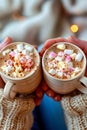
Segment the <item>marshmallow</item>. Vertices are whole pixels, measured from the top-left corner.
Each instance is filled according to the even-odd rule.
[[[13,51],[12,51],[8,54],[12,57],[16,56],[15,55],[15,52]]]
[[[60,51],[59,53],[58,51],[58,56],[62,57],[63,55],[64,57],[64,52]]]
[[[69,55],[73,53],[73,50],[67,49],[65,49],[64,52],[65,54],[69,54]]]
[[[6,65],[2,65],[4,66],[1,66],[2,71],[4,71],[4,73],[6,69]]]
[[[61,44],[57,45],[57,48],[61,50],[64,50],[66,48],[65,45],[66,44]]]
[[[11,67],[10,65],[6,67],[6,73],[9,73],[12,69],[12,65]]]
[[[17,48],[16,50],[15,48],[14,51],[17,55],[18,51]]]
[[[54,69],[50,69],[49,72],[49,73],[53,75],[57,73],[56,72]]]
[[[57,54],[54,52],[50,52],[49,57],[50,59],[55,58]]]
[[[24,48],[23,47],[23,44],[19,44],[17,45],[17,49],[20,53]]]
[[[80,62],[81,61],[83,57],[82,53],[78,53],[75,58],[75,60]]]
[[[68,67],[68,68],[72,68],[73,66],[73,62],[69,62],[67,63]]]
[[[82,70],[78,67],[76,67],[75,70],[76,73],[80,72]]]
[[[63,57],[57,56],[55,59],[55,60],[60,61],[61,61],[65,58]]]
[[[22,54],[26,55],[28,53],[26,49],[25,48],[22,52]]]
[[[7,62],[8,65],[12,66],[13,62],[13,61],[9,59]]]
[[[21,72],[19,71],[23,71],[22,67],[21,66],[17,66],[16,71]]]
[[[61,61],[58,63],[58,68],[61,69],[65,68],[66,69],[67,68],[67,64],[65,62]]]
[[[59,77],[63,77],[63,72],[59,71],[57,73],[58,78]]]
[[[29,46],[30,45],[25,45],[24,48],[30,52],[34,51],[33,50],[33,47]]]
[[[69,56],[70,55],[66,56],[65,60],[67,61],[65,62],[70,62],[71,61],[71,57]]]

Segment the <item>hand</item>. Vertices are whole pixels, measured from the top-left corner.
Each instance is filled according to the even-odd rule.
[[[36,92],[32,93],[33,96],[32,97],[34,98],[36,106],[39,105],[43,97],[44,93],[44,92],[41,88],[42,85],[43,87],[43,82],[41,82],[41,83],[37,89]],[[10,37],[6,37],[2,42],[0,45],[0,49],[4,48],[5,46],[11,43],[12,43],[12,39]],[[4,88],[5,83],[4,82],[0,76],[0,88]],[[37,50],[37,46],[35,45],[34,46]],[[17,94],[17,96],[18,96],[18,95]]]
[[[78,47],[80,47],[83,51],[85,54],[87,59],[87,41],[82,40],[75,38],[76,37],[70,36],[68,39],[68,41],[78,46]],[[87,69],[86,70],[85,76],[87,76]],[[87,67],[86,67],[87,68]]]
[[[68,42],[68,40],[63,38],[53,38],[55,39],[51,39],[47,40],[43,46],[43,47],[40,52],[40,53],[41,58],[46,50],[47,49],[52,45],[59,42]],[[55,92],[47,86],[46,82],[44,81],[43,80],[42,88],[44,91],[48,96],[53,98],[54,100],[59,101],[61,100],[61,95]]]
[[[43,47],[40,52],[40,56],[42,57],[46,49],[47,49],[52,45],[59,42],[70,42],[77,45],[78,46],[83,50],[87,57],[87,48],[86,44],[87,46],[87,41],[80,40],[75,38],[76,37],[71,36],[67,39],[61,38],[56,38],[47,40],[43,46]],[[53,98],[53,99],[57,101],[61,100],[61,98],[63,95],[58,94],[53,91],[54,90],[49,89],[49,87],[45,84],[47,83],[44,83],[46,88],[46,89],[45,93],[49,96]],[[87,72],[86,70],[86,74],[87,76]],[[44,89],[44,85],[42,88]]]
[[[0,45],[0,50],[6,46],[7,45],[11,43],[12,41],[13,40],[9,37],[6,37],[2,42]],[[3,88],[4,87],[4,83],[1,77],[0,78],[0,88]]]
[[[86,118],[87,112],[87,94],[84,94],[77,90],[74,91],[68,94],[64,95],[58,95],[60,96],[62,97],[61,104],[64,111],[66,123],[68,130],[74,129],[75,130],[79,129],[79,130],[83,129],[87,129],[87,116]],[[40,54],[42,57],[44,53],[47,48],[48,48],[55,43],[61,42],[65,41],[63,42],[70,42],[77,45],[78,46],[83,50],[86,55],[87,58],[87,41],[80,40],[72,36],[71,35],[68,39],[58,38],[47,40],[44,45],[40,53]],[[87,75],[87,69],[86,71],[86,77]],[[84,121],[85,119],[85,123]],[[54,100],[54,97],[53,98]]]

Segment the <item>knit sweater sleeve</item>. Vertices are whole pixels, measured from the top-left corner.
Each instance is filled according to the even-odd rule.
[[[86,130],[87,128],[87,94],[84,94],[80,93],[75,95],[70,95],[70,94],[66,96],[63,97],[61,101],[61,104],[63,108],[65,116],[66,123],[68,130]]]
[[[0,130],[30,130],[32,126],[33,122],[33,117],[32,112],[35,106],[33,98],[28,97],[26,98],[15,98],[14,100],[10,100],[6,99],[3,95],[3,91],[4,90],[0,89]]]

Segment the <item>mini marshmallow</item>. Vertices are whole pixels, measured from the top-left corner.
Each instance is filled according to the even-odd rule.
[[[72,78],[75,77],[76,73],[74,71],[71,75]]]
[[[12,66],[7,66],[6,69],[6,73],[8,73],[12,70]]]
[[[57,56],[55,59],[55,60],[59,61],[63,61],[64,57]]]
[[[56,46],[58,47],[57,48],[61,50],[64,50],[66,48],[65,44],[60,44]]]
[[[49,72],[49,73],[53,75],[57,73],[56,72],[54,69],[50,69]]]
[[[65,60],[67,61],[65,62],[70,62],[71,61],[71,57],[69,56],[70,55],[66,56]]]
[[[78,67],[76,67],[75,70],[76,73],[80,72],[82,70]]]
[[[16,56],[15,55],[15,52],[13,51],[12,51],[8,54],[12,57]]]
[[[65,62],[61,61],[58,63],[58,68],[61,69],[65,68],[66,70],[67,68],[67,64]]]
[[[65,54],[69,54],[69,55],[73,53],[73,50],[67,49],[65,49],[64,52]]]
[[[59,77],[63,77],[63,72],[59,71],[57,73],[58,78]]]
[[[73,68],[73,62],[68,62],[67,64],[68,68]]]
[[[23,44],[19,44],[17,45],[17,49],[19,52],[23,51],[24,47],[23,48]]]
[[[13,65],[13,61],[10,59],[8,60],[7,61],[7,65],[13,66],[11,65]]]
[[[49,57],[50,59],[55,58],[57,54],[54,52],[50,52]]]
[[[64,57],[64,52],[60,51],[59,53],[58,51],[58,56],[62,57],[63,55]]]
[[[22,54],[26,55],[27,54],[28,54],[27,50],[25,48],[22,52]]]
[[[17,61],[18,61],[20,56],[18,55],[20,54],[15,54],[14,60]]]
[[[2,65],[4,66],[1,66],[2,71],[6,72],[5,71],[7,66],[6,65]]]
[[[22,67],[20,66],[19,65],[16,69],[16,71],[19,71],[17,72],[23,71]]]
[[[17,73],[15,72],[13,72],[12,75],[13,77],[17,77]]]
[[[48,67],[51,68],[53,67],[53,64],[49,62],[48,63]]]
[[[78,53],[75,58],[75,60],[80,62],[81,61],[83,57],[82,53]]]
[[[15,48],[14,51],[17,55],[18,51],[17,48],[16,50]]]
[[[24,48],[30,52],[34,51],[33,50],[33,47],[29,46],[30,45],[25,45]]]

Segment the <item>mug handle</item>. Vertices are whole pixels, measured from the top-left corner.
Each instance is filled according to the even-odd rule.
[[[16,92],[11,90],[11,89],[13,86],[15,84],[9,81],[7,81],[6,85],[5,83],[4,92],[4,96],[9,99],[14,99],[16,95]]]
[[[87,77],[84,76],[80,79],[80,84],[77,86],[77,89],[83,93],[85,94],[87,94]],[[81,83],[83,83],[81,84]],[[84,84],[82,85],[82,84]]]

